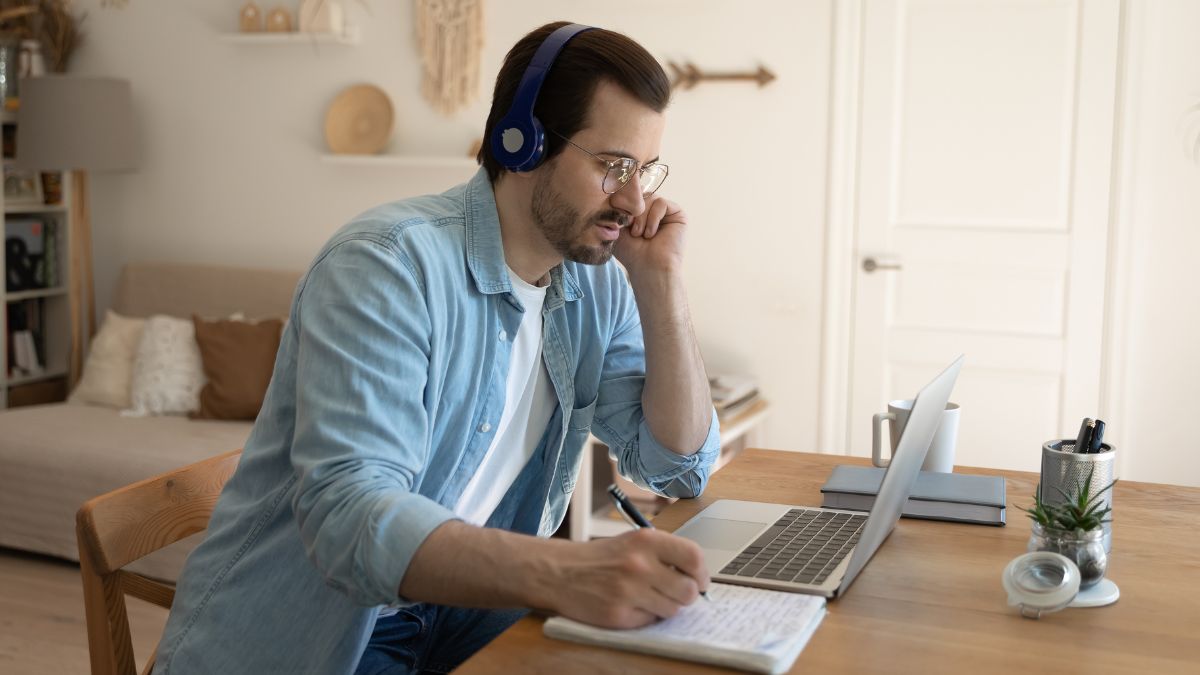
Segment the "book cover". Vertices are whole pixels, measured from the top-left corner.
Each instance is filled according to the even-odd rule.
[[[1003,477],[921,471],[902,511],[903,517],[945,520],[1002,526],[1006,518],[1006,485]],[[871,510],[885,472],[884,468],[838,465],[821,489],[824,507],[857,510]]]

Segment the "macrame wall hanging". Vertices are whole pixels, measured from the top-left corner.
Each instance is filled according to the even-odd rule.
[[[415,0],[417,41],[422,63],[422,94],[441,114],[449,115],[476,99],[478,94],[480,61],[483,42],[483,0]]]

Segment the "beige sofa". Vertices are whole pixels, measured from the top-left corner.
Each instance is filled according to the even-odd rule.
[[[76,560],[75,513],[85,500],[141,479],[242,446],[252,426],[249,422],[194,420],[179,416],[123,417],[116,408],[61,403],[0,411],[0,546]],[[239,311],[249,318],[286,317],[300,273],[294,272],[172,264],[130,264],[123,269],[111,309],[123,315],[145,317],[161,313],[188,319],[193,313],[205,316],[227,316]],[[133,569],[158,578],[175,579],[186,555],[198,541],[199,534],[136,563]]]

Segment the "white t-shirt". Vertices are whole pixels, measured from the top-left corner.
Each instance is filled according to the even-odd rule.
[[[524,282],[509,268],[509,274],[515,294],[526,310],[513,342],[507,378],[505,406],[491,444],[476,472],[466,486],[454,510],[456,516],[471,524],[484,525],[532,455],[551,418],[555,405],[555,394],[542,358],[542,313],[547,287],[537,287]]]

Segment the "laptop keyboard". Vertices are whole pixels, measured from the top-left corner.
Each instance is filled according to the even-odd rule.
[[[792,509],[747,547],[719,573],[723,574],[810,584],[821,584],[853,548],[867,519],[866,515],[836,513],[815,509]]]

